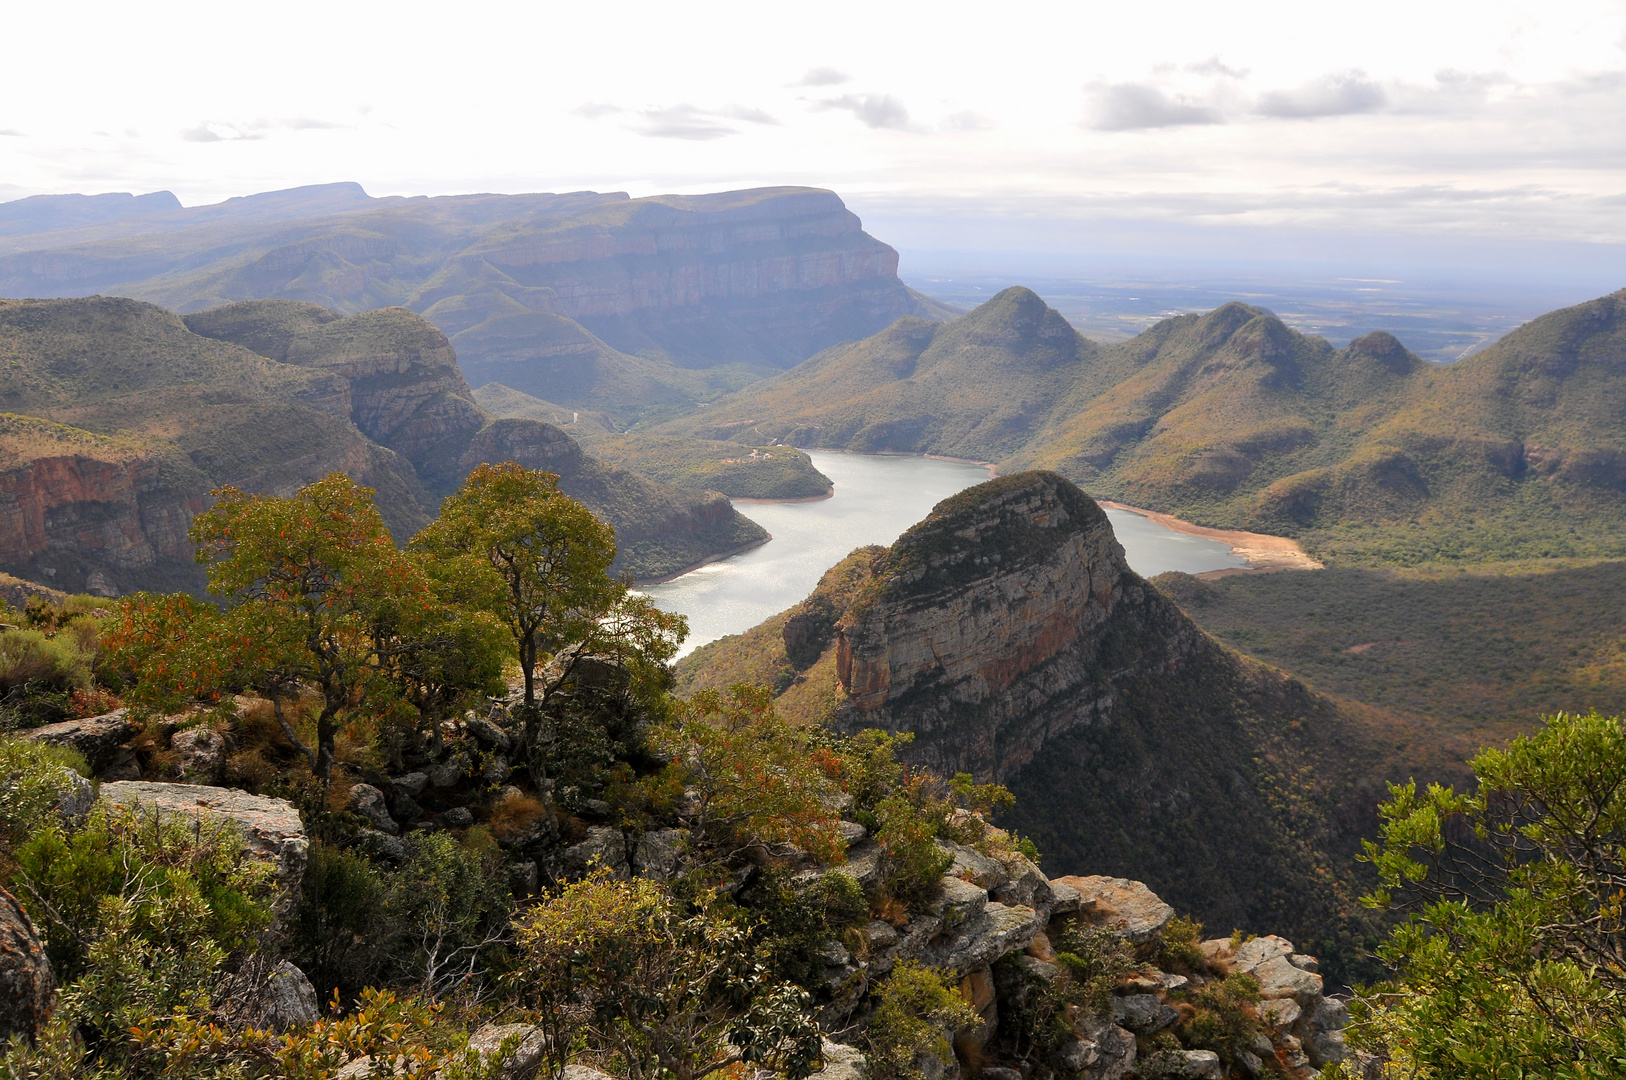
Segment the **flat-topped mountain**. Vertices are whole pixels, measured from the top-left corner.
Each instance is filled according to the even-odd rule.
[[[905,754],[945,775],[961,771],[1006,783],[1019,798],[1009,823],[1047,851],[1049,873],[1085,868],[1144,879],[1213,926],[1252,927],[1273,919],[1319,941],[1353,929],[1353,885],[1345,868],[1388,777],[1376,712],[1326,698],[1218,644],[1128,567],[1106,517],[1091,498],[1056,473],[1035,471],[992,480],[946,500],[888,549],[862,548],[828,573],[807,601],[745,633],[704,646],[679,664],[679,691],[749,680],[774,687],[781,713],[849,731],[872,727],[914,733]],[[1411,760],[1406,768],[1425,773],[1430,764]]]
[[[334,470],[377,489],[379,506],[396,538],[404,539],[432,518],[439,501],[480,461],[516,460],[560,474],[561,486],[617,528],[620,566],[643,578],[663,575],[767,537],[717,493],[686,493],[595,460],[559,428],[532,419],[496,421],[474,402],[446,337],[419,316],[399,308],[344,317],[315,305],[279,301],[238,304],[182,318],[155,306],[127,299],[97,298],[0,302],[0,567],[67,591],[125,592],[135,588],[197,588],[202,580],[186,535],[192,518],[208,504],[208,491],[228,483],[252,491],[285,494]]]
[[[110,293],[148,300],[184,313],[248,299],[292,299],[348,313],[398,305],[419,312],[449,337],[473,383],[496,381],[561,404],[636,412],[645,405],[702,401],[759,373],[785,368],[834,343],[866,336],[907,313],[940,317],[951,313],[901,284],[895,250],[867,235],[834,193],[811,188],[770,188],[705,195],[629,199],[623,192],[372,199],[354,185],[324,185],[183,209],[155,196],[102,202],[67,196],[9,204],[0,213],[0,294],[49,297]],[[725,366],[738,366],[701,377],[687,370]]]
[[[1293,330],[1264,309],[1233,302],[1206,314],[1169,318],[1127,342],[1103,346],[1085,340],[1029,290],[1015,287],[952,323],[906,319],[863,341],[838,346],[657,430],[714,438],[867,451],[934,453],[993,461],[1005,469],[1048,467],[1104,496],[1220,526],[1294,535],[1318,555],[1370,563],[1626,553],[1626,413],[1626,291],[1541,317],[1481,352],[1444,368],[1425,363],[1387,332],[1371,332],[1341,349]]]

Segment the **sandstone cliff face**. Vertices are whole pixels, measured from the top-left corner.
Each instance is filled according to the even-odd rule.
[[[1072,484],[1051,473],[1026,473],[972,489],[974,496],[940,505],[931,517],[905,534],[886,556],[869,600],[851,612],[836,629],[836,672],[847,698],[838,720],[845,728],[878,727],[915,732],[914,754],[947,775],[966,770],[983,779],[1005,780],[1034,757],[1049,739],[1078,726],[1110,723],[1116,693],[1113,672],[1102,668],[1102,647],[1114,623],[1153,628],[1165,642],[1163,662],[1175,665],[1202,637],[1164,598],[1130,571],[1104,512]]]
[[[827,722],[846,733],[876,727],[913,736],[899,756],[948,777],[960,772],[1007,784],[1018,800],[1001,821],[1037,842],[1051,872],[1090,872],[1138,878],[1211,927],[1282,928],[1317,941],[1342,940],[1339,964],[1357,962],[1357,939],[1370,931],[1353,898],[1362,885],[1349,874],[1361,834],[1371,829],[1383,779],[1348,769],[1383,732],[1373,720],[1226,649],[1203,633],[1176,605],[1128,568],[1106,517],[1086,494],[1055,473],[1030,472],[989,481],[943,502],[887,550],[861,549],[827,573],[809,600],[742,635],[704,646],[678,665],[679,693],[745,681],[773,687],[780,713],[803,723]]]

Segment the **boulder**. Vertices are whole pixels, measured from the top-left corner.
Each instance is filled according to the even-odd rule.
[[[94,805],[96,798],[95,786],[73,769],[63,767],[56,812],[65,825],[71,825],[82,820]]]
[[[0,1041],[19,1035],[31,1042],[49,1018],[55,991],[54,976],[43,946],[27,914],[9,892],[0,887]]]
[[[1047,921],[1045,915],[1030,908],[987,902],[981,913],[950,932],[945,940],[932,946],[925,955],[930,963],[957,973],[965,973],[991,964],[1005,955],[1024,951]]]
[[[513,745],[511,736],[494,722],[471,712],[464,718],[464,727],[481,742],[494,749],[503,753],[510,751]]]
[[[1261,1020],[1267,1028],[1278,1030],[1290,1028],[1299,1020],[1302,1014],[1302,1008],[1290,998],[1265,1001],[1260,1007]]]
[[[889,948],[899,940],[900,936],[898,930],[889,923],[881,920],[872,920],[863,928],[871,949],[879,951]]]
[[[970,882],[987,891],[992,891],[1007,883],[1010,876],[1005,866],[997,860],[968,847],[938,841],[937,846],[953,856],[953,862],[946,874]]]
[[[976,918],[983,910],[989,900],[986,890],[970,882],[954,876],[945,876],[941,881],[939,893],[933,898],[928,907],[931,913],[942,917],[944,927],[951,928]]]
[[[539,882],[539,871],[536,861],[527,860],[512,864],[509,868],[509,882],[511,891],[515,896],[526,897],[533,895],[537,890]]]
[[[1109,1022],[1086,1015],[1081,1018],[1075,1030],[1079,1040],[1093,1048],[1093,1062],[1078,1074],[1079,1080],[1120,1080],[1134,1068],[1137,1056],[1137,1043],[1134,1035],[1125,1029]]]
[[[1138,1034],[1150,1035],[1169,1027],[1178,1021],[1179,1013],[1155,994],[1137,994],[1113,998],[1113,1021]]]
[[[542,1029],[533,1025],[517,1024],[500,1025],[488,1023],[476,1031],[469,1039],[468,1048],[478,1054],[483,1065],[501,1051],[504,1043],[513,1040],[515,1044],[497,1067],[495,1074],[501,1080],[526,1080],[535,1075],[542,1061],[549,1042]]]
[[[824,1068],[815,1074],[825,1080],[863,1080],[867,1075],[867,1061],[864,1054],[854,1046],[835,1042],[826,1037],[822,1037],[821,1055],[824,1062]]]
[[[271,963],[268,957],[254,956],[245,962],[236,974],[224,978],[212,994],[217,1012],[227,1019],[245,1022],[255,1027],[280,1033],[294,1027],[316,1022],[320,1017],[318,997],[312,984],[299,968],[287,960]]]
[[[1049,909],[1055,898],[1049,883],[1036,864],[1019,853],[1006,858],[1004,862],[1008,877],[1007,881],[991,891],[992,898],[1002,903]]]
[[[199,724],[193,727],[175,732],[171,737],[170,746],[178,754],[181,776],[203,782],[213,782],[219,779],[225,768],[227,746],[225,736],[207,724]]]
[[[100,794],[115,806],[152,808],[161,814],[197,819],[228,820],[240,828],[249,852],[276,865],[278,898],[273,908],[279,922],[285,921],[297,906],[307,859],[308,840],[297,809],[286,800],[249,794],[240,790],[193,785],[134,781],[103,783]]]
[[[482,767],[480,775],[482,780],[487,784],[496,785],[505,783],[514,770],[503,753],[494,753],[487,759]]]
[[[558,854],[564,877],[583,877],[595,866],[602,866],[618,877],[624,879],[630,876],[626,837],[621,831],[608,826],[588,827],[586,838],[581,842],[566,848]]]
[[[1218,1053],[1208,1050],[1188,1050],[1183,1052],[1184,1062],[1180,1075],[1187,1080],[1221,1080],[1225,1076]]]
[[[1326,1065],[1343,1062],[1350,1057],[1343,1030],[1350,1020],[1347,1005],[1339,999],[1323,997],[1317,999],[1305,1008],[1302,1017],[1294,1027],[1294,1033],[1300,1040],[1312,1066],[1319,1069]]]
[[[1051,902],[1050,909],[1053,914],[1063,914],[1075,912],[1079,909],[1081,902],[1081,897],[1078,890],[1060,879],[1051,879],[1048,884],[1053,898]]]
[[[601,1071],[582,1064],[572,1064],[566,1066],[558,1075],[558,1080],[615,1080],[615,1078]]]
[[[866,894],[872,896],[882,883],[882,850],[874,840],[864,839],[851,846],[847,854],[847,862],[840,868],[857,880]]]
[[[448,809],[439,815],[439,820],[448,829],[463,829],[468,828],[474,824],[475,819],[471,810],[463,806],[459,806]]]
[[[1248,971],[1259,983],[1261,997],[1268,999],[1292,998],[1302,1005],[1309,1004],[1321,996],[1323,985],[1321,976],[1293,966],[1285,956],[1278,956]]]
[[[632,854],[631,867],[636,876],[663,881],[670,879],[677,873],[686,845],[688,835],[686,830],[671,828],[645,832],[638,840]]]
[[[1125,879],[1100,876],[1068,876],[1057,880],[1075,889],[1080,897],[1080,911],[1082,919],[1099,928],[1109,930],[1133,944],[1141,944],[1151,940],[1160,933],[1174,915],[1174,909],[1160,899],[1143,883]]]
[[[842,820],[837,823],[837,829],[845,845],[849,849],[866,839],[868,834],[866,829],[861,825],[855,822]]]
[[[119,709],[101,716],[66,721],[37,728],[25,733],[22,738],[70,748],[77,751],[87,759],[93,771],[99,772],[117,759],[122,745],[136,734],[135,726],[129,721],[127,710]]]
[[[351,786],[349,793],[349,809],[366,820],[379,831],[392,836],[399,834],[399,827],[390,815],[383,792],[371,785],[360,783]]]
[[[456,786],[468,773],[470,765],[469,759],[461,751],[453,754],[445,760],[430,767],[427,772],[428,784],[436,788],[448,788]]]
[[[1021,1072],[1012,1068],[994,1066],[982,1068],[977,1075],[979,1080],[1023,1080]]]
[[[1232,970],[1247,973],[1262,964],[1279,957],[1290,957],[1294,952],[1294,946],[1289,940],[1276,935],[1269,935],[1250,939],[1236,948],[1231,958]]]
[[[413,771],[392,778],[387,781],[387,785],[392,795],[403,795],[409,797],[415,797],[422,794],[429,782],[428,774],[421,771]]]

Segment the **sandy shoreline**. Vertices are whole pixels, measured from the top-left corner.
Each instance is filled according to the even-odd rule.
[[[666,575],[654,578],[635,580],[634,587],[639,587],[666,583],[700,568],[766,544],[774,538],[769,534],[763,538],[747,543],[722,552],[715,553],[693,564]]]
[[[1324,565],[1306,553],[1290,538],[1232,530],[1224,530],[1198,526],[1173,516],[1108,500],[1097,500],[1099,505],[1136,513],[1173,531],[1220,541],[1228,545],[1235,555],[1247,561],[1247,567],[1229,568],[1199,573],[1196,577],[1207,579],[1242,573],[1324,569]]]
[[[827,500],[834,496],[834,486],[831,490],[820,495],[800,497],[776,498],[730,497],[731,503],[764,504],[780,504],[807,503]]]

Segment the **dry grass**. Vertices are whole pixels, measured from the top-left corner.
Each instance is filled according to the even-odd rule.
[[[533,796],[511,791],[498,800],[492,810],[489,825],[490,832],[499,840],[509,840],[526,834],[545,811],[541,802]]]

